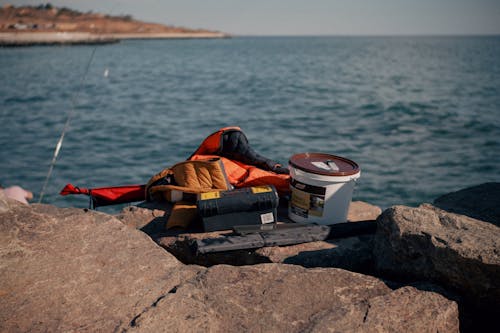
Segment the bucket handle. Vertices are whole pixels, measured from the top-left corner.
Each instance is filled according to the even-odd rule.
[[[340,169],[336,163],[332,160],[329,160],[325,161],[325,162],[332,171],[338,172]]]

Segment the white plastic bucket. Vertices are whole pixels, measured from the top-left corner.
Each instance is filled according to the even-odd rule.
[[[302,223],[333,224],[346,222],[348,211],[356,181],[360,176],[360,168],[354,161],[338,156],[320,153],[303,153],[294,155],[290,158],[289,165],[291,180],[290,184],[291,194],[288,212],[289,218],[295,222]]]

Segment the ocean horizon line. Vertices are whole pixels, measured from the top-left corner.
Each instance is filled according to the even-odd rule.
[[[292,37],[357,37],[364,38],[371,37],[376,38],[378,37],[383,38],[392,37],[396,38],[413,37],[425,37],[423,38],[434,37],[438,38],[447,37],[454,37],[459,38],[468,37],[466,38],[475,37],[500,37],[500,33],[490,34],[238,34],[228,33],[232,38],[245,37],[278,37],[283,38]]]

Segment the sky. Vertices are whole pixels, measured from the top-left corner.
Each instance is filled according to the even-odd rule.
[[[0,0],[1,5],[8,3],[18,6],[44,4],[48,2],[57,7],[65,7],[86,12],[90,11],[113,15],[129,15],[139,20],[191,28],[201,28],[220,31],[235,35],[465,35],[500,34],[500,0],[61,0],[43,1],[21,0]]]

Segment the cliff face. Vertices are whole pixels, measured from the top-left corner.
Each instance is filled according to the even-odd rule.
[[[197,34],[217,33],[212,31],[197,29],[191,29],[144,22],[136,20],[129,15],[123,16],[112,16],[89,12],[85,13],[66,8],[58,8],[48,5],[16,7],[9,5],[5,5],[0,11],[0,32],[82,32],[98,34],[163,34],[167,33],[176,34]]]

